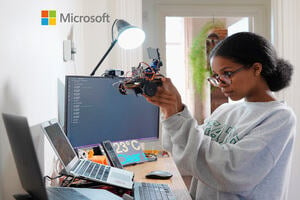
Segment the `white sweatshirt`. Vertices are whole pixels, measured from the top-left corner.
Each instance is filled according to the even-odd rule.
[[[296,130],[296,118],[292,110],[283,103],[278,101],[270,102],[251,102],[229,103],[224,104],[215,110],[209,118],[205,120],[204,124],[199,126],[196,120],[192,118],[187,108],[163,121],[162,120],[163,132],[163,144],[165,149],[171,152],[178,167],[190,173],[193,177],[190,189],[190,192],[193,199],[214,200],[234,200],[238,199],[253,200],[282,200],[287,198],[287,194],[291,163],[291,156]]]

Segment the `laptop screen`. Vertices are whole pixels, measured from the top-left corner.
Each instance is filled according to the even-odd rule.
[[[65,166],[66,166],[73,160],[76,155],[74,151],[68,141],[64,133],[58,123],[53,123],[48,126],[44,127],[46,133],[51,141],[52,145],[54,146],[62,161]]]

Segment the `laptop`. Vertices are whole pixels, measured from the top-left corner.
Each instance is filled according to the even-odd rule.
[[[86,200],[90,199],[95,200],[121,200],[123,199],[105,190],[97,189],[77,188],[55,187],[45,187],[43,180],[43,178],[34,146],[29,126],[26,118],[19,116],[7,114],[2,114],[8,137],[16,165],[18,173],[22,186],[30,195],[22,198],[37,200]],[[14,197],[18,199],[18,194]]]
[[[84,159],[80,159],[75,152],[65,133],[64,132],[56,119],[55,119],[42,123],[42,128],[49,141],[57,155],[61,161],[64,167],[64,173],[77,177],[84,178],[84,179],[98,182],[119,187],[132,190],[133,186],[133,172],[105,165],[100,164]]]
[[[42,123],[42,127],[51,144],[62,162],[65,168],[66,173],[74,176],[78,176],[90,180],[102,182],[108,184],[130,189],[132,189],[134,194],[134,199],[139,200],[154,200],[158,199],[165,200],[165,199],[172,200],[176,199],[174,195],[168,185],[164,184],[147,183],[143,183],[135,182],[133,185],[133,173],[125,170],[108,166],[102,165],[83,159],[79,159],[76,154],[64,132],[56,119],[54,119],[49,121]],[[96,173],[100,170],[102,175],[104,170],[110,168],[110,172],[101,177],[107,177],[107,180],[97,179]],[[101,172],[101,168],[105,169]]]

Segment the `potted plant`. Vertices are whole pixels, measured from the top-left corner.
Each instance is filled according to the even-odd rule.
[[[201,94],[199,95],[203,95],[203,88],[205,84],[207,78],[211,73],[210,69],[208,65],[207,58],[206,41],[209,33],[214,29],[217,29],[224,28],[224,23],[219,21],[213,21],[207,22],[201,29],[200,33],[197,36],[194,40],[192,44],[191,50],[189,55],[193,76],[193,81],[197,92]]]

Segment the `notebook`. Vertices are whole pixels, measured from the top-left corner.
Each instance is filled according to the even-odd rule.
[[[54,119],[49,121],[42,123],[42,127],[50,143],[55,151],[57,155],[63,163],[65,172],[70,175],[87,179],[87,180],[96,181],[102,183],[120,187],[122,188],[131,189],[133,188],[133,172],[132,172],[117,168],[96,163],[90,161],[85,159],[79,159],[63,130],[62,129],[56,119]]]
[[[2,114],[3,119],[7,132],[8,137],[11,147],[14,158],[21,183],[23,188],[28,192],[29,196],[27,199],[52,200],[86,200],[90,199],[95,200],[121,200],[123,199],[105,190],[98,189],[76,188],[54,187],[45,187],[36,152],[34,146],[29,126],[26,118],[19,116],[7,114]]]

